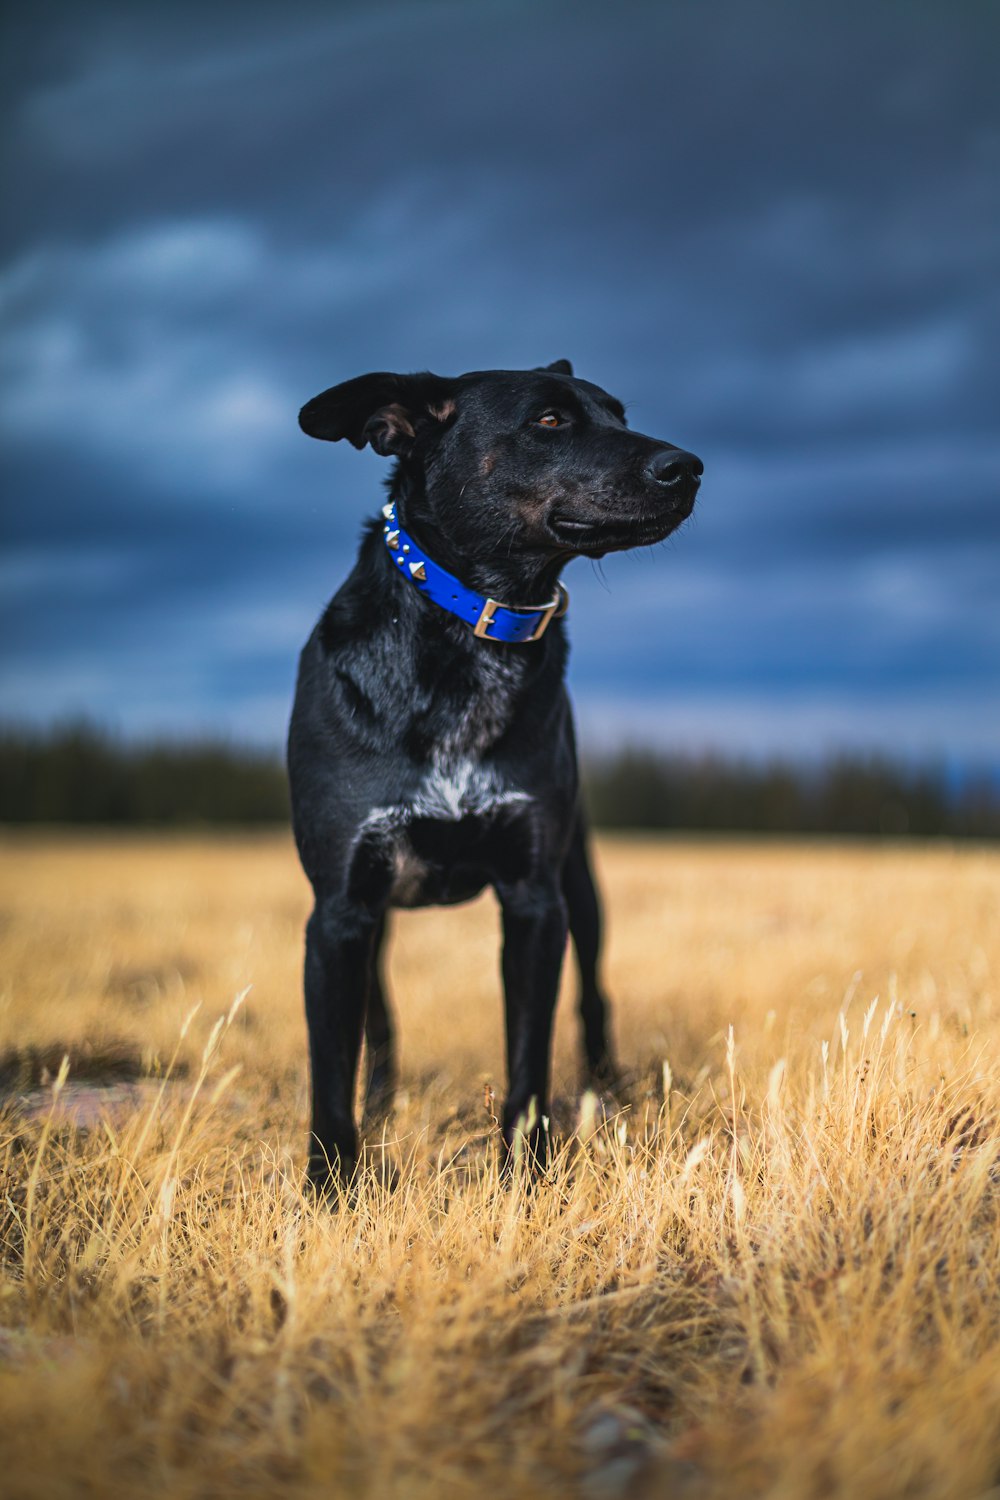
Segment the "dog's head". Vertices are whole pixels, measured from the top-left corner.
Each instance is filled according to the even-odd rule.
[[[691,514],[703,469],[700,459],[668,442],[630,431],[621,402],[597,386],[575,377],[567,360],[531,371],[482,371],[448,379],[429,374],[403,375],[381,372],[358,377],[321,393],[303,408],[298,421],[307,435],[332,441],[343,439],[398,459],[410,518],[428,522],[464,555],[481,559],[500,550],[508,557],[602,554],[659,542]]]

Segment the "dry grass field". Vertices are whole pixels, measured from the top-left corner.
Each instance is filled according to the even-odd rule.
[[[7,1497],[46,1497],[516,1497],[983,1497],[1000,1493],[1000,854],[980,849],[603,841],[597,852],[610,928],[606,970],[626,1080],[616,1100],[579,1097],[572,984],[560,1004],[552,1123],[556,1159],[545,1181],[499,1183],[492,1089],[503,1089],[496,917],[492,902],[398,918],[389,963],[401,1038],[402,1092],[352,1200],[331,1214],[301,1198],[307,1099],[299,971],[307,892],[288,839],[6,836],[0,878],[0,1176],[0,1488]]]

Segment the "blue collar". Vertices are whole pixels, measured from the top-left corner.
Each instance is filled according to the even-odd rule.
[[[401,574],[413,582],[420,592],[439,606],[471,625],[475,636],[504,643],[517,644],[535,641],[542,637],[551,620],[565,614],[569,603],[568,590],[559,582],[555,598],[542,605],[505,605],[470,590],[451,574],[432,561],[398,522],[394,501],[382,507],[384,540]]]

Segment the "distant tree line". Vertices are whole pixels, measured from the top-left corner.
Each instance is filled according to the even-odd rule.
[[[14,728],[0,731],[0,822],[11,824],[36,823],[169,826],[176,825],[249,825],[288,820],[288,803],[283,766],[275,754],[215,741],[130,743],[89,726],[73,726],[39,734]]]
[[[584,780],[591,820],[602,827],[696,832],[1000,838],[1000,778],[996,773],[951,780],[940,770],[870,756],[844,755],[810,766],[787,760],[751,761],[710,754],[671,754],[645,749],[626,749],[585,763]],[[284,769],[277,754],[223,742],[131,743],[87,725],[36,733],[18,728],[0,729],[0,823],[166,826],[244,826],[288,822],[288,802]]]
[[[625,829],[687,830],[704,832],[980,838],[1000,838],[1000,777],[986,773],[950,782],[941,769],[909,766],[883,757],[855,754],[834,756],[813,766],[777,758],[761,762],[709,754],[667,754],[643,749],[626,749],[592,762],[584,769],[588,804],[595,825]]]

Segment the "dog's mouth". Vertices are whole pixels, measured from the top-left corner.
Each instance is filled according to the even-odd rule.
[[[559,512],[552,514],[549,519],[550,530],[560,543],[580,552],[604,552],[653,545],[669,536],[690,515],[690,506],[653,517],[585,519]]]

